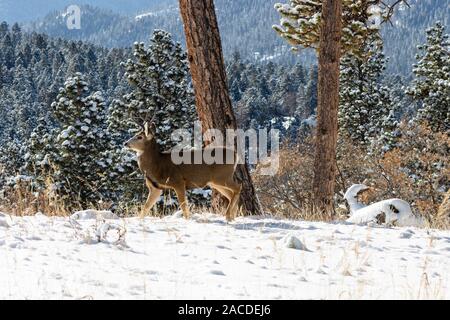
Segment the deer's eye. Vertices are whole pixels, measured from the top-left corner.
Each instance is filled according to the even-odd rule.
[[[137,138],[138,140],[142,140],[144,138],[142,136],[138,136]]]

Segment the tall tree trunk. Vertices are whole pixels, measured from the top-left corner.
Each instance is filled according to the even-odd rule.
[[[316,145],[316,151],[314,165],[314,178],[313,187],[316,208],[331,215],[334,211],[333,200],[335,186],[336,164],[336,155],[337,133],[338,129],[337,118],[339,99],[339,83],[341,47],[342,17],[342,0],[323,0],[322,9],[321,32],[319,50],[318,93],[318,99]]]
[[[188,56],[193,82],[196,100],[196,106],[203,131],[214,128],[223,132],[227,129],[236,129],[236,121],[229,93],[226,73],[219,30],[213,0],[179,0],[181,14],[183,20],[188,52]],[[238,165],[235,176],[243,185],[240,200],[241,205],[246,214],[258,214],[262,212],[247,165]]]

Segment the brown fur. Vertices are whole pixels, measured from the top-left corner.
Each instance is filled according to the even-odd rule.
[[[229,200],[229,204],[226,213],[226,217],[228,221],[233,220],[236,216],[241,185],[233,179],[235,169],[236,157],[234,153],[234,163],[230,164],[183,164],[177,165],[173,163],[170,153],[162,153],[153,135],[147,132],[140,132],[126,143],[126,146],[138,153],[138,164],[140,169],[145,176],[147,186],[149,190],[148,198],[143,208],[142,214],[146,214],[156,203],[164,189],[171,189],[176,192],[184,217],[188,218],[190,214],[185,193],[187,189],[210,187],[216,190]],[[233,152],[233,150],[219,147],[214,149],[215,152]],[[201,149],[196,151],[187,151],[192,160],[196,152],[201,152]]]

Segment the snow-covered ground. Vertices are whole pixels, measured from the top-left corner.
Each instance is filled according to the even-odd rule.
[[[162,219],[156,218],[92,219],[96,214],[87,212],[69,218],[38,216],[18,218],[0,215],[0,299],[26,298],[31,299],[101,299],[105,298],[130,299],[302,299],[423,298],[450,298],[450,232],[409,228],[390,228],[359,226],[342,223],[335,224],[280,220],[257,217],[240,218],[228,225],[222,217],[210,214],[196,215],[189,221],[182,219],[179,213]]]

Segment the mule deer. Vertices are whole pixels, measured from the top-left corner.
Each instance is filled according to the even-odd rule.
[[[229,203],[226,212],[226,217],[228,221],[232,221],[236,216],[238,208],[238,202],[241,189],[241,185],[233,179],[234,173],[238,162],[237,155],[234,150],[223,147],[213,148],[215,153],[220,152],[226,153],[232,152],[233,162],[224,164],[212,163],[214,164],[207,164],[202,160],[200,164],[197,164],[192,161],[188,164],[175,164],[172,160],[171,153],[161,152],[154,133],[149,130],[148,123],[146,123],[143,130],[125,143],[125,146],[136,152],[138,156],[138,165],[145,177],[146,184],[149,190],[148,198],[143,208],[142,214],[145,215],[155,204],[159,198],[163,190],[167,189],[171,189],[175,191],[185,218],[188,218],[190,214],[188,204],[185,193],[187,189],[202,188],[208,186],[216,190],[221,194],[228,199]],[[203,150],[183,150],[184,154],[188,153],[188,157],[193,160],[197,152],[203,152]]]

